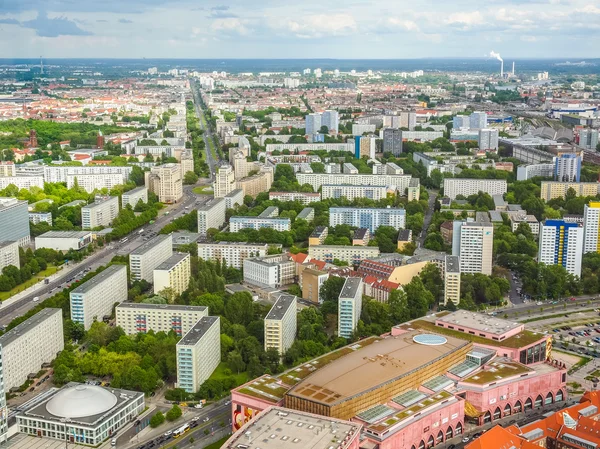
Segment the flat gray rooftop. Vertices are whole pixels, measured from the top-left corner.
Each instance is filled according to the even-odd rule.
[[[235,189],[228,194],[224,196],[227,197],[232,197],[239,194],[239,192],[243,192],[243,189]]]
[[[307,208],[309,207],[305,208],[298,214],[296,218],[299,219],[305,219],[312,213],[314,213],[314,208]]]
[[[90,235],[92,233],[89,231],[49,231],[37,237],[38,238],[82,238]]]
[[[50,317],[56,314],[61,314],[61,321],[62,319],[62,310],[57,308],[47,308],[42,310],[28,319],[7,332],[0,337],[0,347],[5,347],[17,339],[42,323]]]
[[[171,239],[171,236],[167,235],[158,235],[138,247],[131,252],[130,255],[143,255],[152,249],[157,245],[163,241],[167,239]]]
[[[178,264],[185,259],[190,257],[190,253],[175,253],[154,269],[157,270],[169,270]]]
[[[499,335],[501,335],[507,332],[524,326],[522,323],[514,322],[475,312],[460,310],[441,317],[436,318],[436,322],[457,326],[458,325],[484,332]]]
[[[118,205],[118,197],[112,197],[112,196],[108,198],[100,201],[96,201],[85,206],[81,209],[92,209],[100,206],[112,201],[116,200],[116,201]]]
[[[173,304],[158,304],[136,303],[131,303],[122,303],[117,306],[117,309],[142,309],[155,310],[178,311],[203,311],[207,310],[207,306],[196,306]]]
[[[177,346],[182,345],[195,345],[205,334],[214,324],[216,321],[219,326],[219,317],[215,316],[205,316],[200,319],[183,337],[177,344]]]
[[[204,211],[208,212],[209,211],[220,203],[225,201],[224,198],[214,198],[196,209],[200,212],[200,211]]]
[[[13,241],[0,241],[0,249],[3,248],[7,247],[11,245],[17,244],[19,242]]]
[[[358,289],[361,288],[361,284],[362,278],[356,277],[347,277],[340,293],[340,298],[354,298]]]
[[[296,297],[292,295],[282,294],[277,300],[266,316],[264,320],[281,320],[286,313],[290,307],[294,307],[297,302]]]
[[[127,269],[125,265],[112,265],[106,269],[81,285],[72,290],[70,294],[84,294],[88,292],[117,273]]]
[[[138,187],[123,193],[123,195],[129,195],[138,193],[142,191],[147,190],[147,187],[143,186],[139,186],[141,187]]]
[[[446,265],[445,267],[447,272],[454,273],[459,273],[460,271],[460,260],[458,256],[446,256]]]
[[[328,228],[325,226],[317,226],[311,234],[310,237],[318,237]]]

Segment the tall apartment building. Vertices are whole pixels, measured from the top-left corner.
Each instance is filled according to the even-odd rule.
[[[5,387],[3,369],[3,364],[2,347],[0,344],[0,446],[7,441],[8,425],[8,409],[6,403]]]
[[[445,258],[444,277],[443,275],[444,283],[444,306],[451,302],[458,306],[460,299],[460,285],[461,279],[460,260],[458,256],[452,255],[447,255]]]
[[[109,190],[117,186],[125,184],[127,182],[127,178],[121,174],[117,173],[106,173],[102,174],[98,173],[99,174],[87,174],[67,175],[67,188],[72,188],[76,185],[81,189],[85,190],[87,193],[91,193],[97,190],[107,189]]]
[[[18,242],[14,241],[5,241],[0,243],[0,272],[6,267],[11,265],[20,268],[20,264],[19,247]]]
[[[0,161],[0,177],[12,177],[16,176],[15,164],[11,161]]]
[[[498,143],[499,133],[498,129],[490,129],[486,128],[484,129],[480,129],[478,133],[478,145],[479,149],[484,150],[498,150]]]
[[[232,166],[227,164],[219,166],[215,175],[214,188],[214,197],[217,198],[224,197],[236,189],[236,185],[235,174]]]
[[[406,217],[406,210],[398,208],[389,208],[335,207],[329,209],[329,226],[335,226],[345,224],[353,227],[366,228],[373,234],[379,226],[390,226],[398,230],[405,227]]]
[[[191,150],[185,150],[181,152],[180,162],[181,164],[182,173],[185,177],[186,172],[194,172],[194,163],[193,154]]]
[[[416,126],[417,122],[416,111],[401,111],[398,115],[400,119],[399,128],[408,128],[411,132]]]
[[[362,307],[363,279],[358,277],[348,277],[345,281],[338,299],[338,336],[346,338],[351,338],[355,330],[361,314]]]
[[[74,322],[79,323],[84,325],[85,330],[89,330],[94,321],[101,321],[104,316],[110,316],[114,305],[127,300],[128,289],[127,276],[127,267],[123,265],[111,265],[103,271],[71,291],[70,295],[71,313],[71,318]]]
[[[213,243],[198,243],[198,257],[205,260],[216,261],[225,261],[227,265],[238,269],[242,268],[244,260],[249,257],[266,257],[269,248],[269,244],[260,244],[241,242],[217,242]]]
[[[460,257],[460,273],[480,273],[488,275],[492,275],[493,249],[493,235],[494,229],[492,223],[474,222],[454,221],[453,230],[453,236],[452,255]]]
[[[132,280],[145,280],[148,282],[153,282],[153,273],[154,269],[166,260],[173,255],[172,244],[172,238],[168,235],[158,235],[132,251],[129,256],[130,274]]]
[[[174,291],[175,295],[181,295],[188,287],[191,275],[191,255],[188,253],[175,253],[162,263],[155,268],[153,273],[154,283],[154,293],[158,294],[166,288],[170,288]]]
[[[487,193],[492,196],[495,195],[501,195],[507,192],[507,184],[506,180],[485,179],[455,178],[444,178],[444,196],[454,199],[459,195],[467,196],[478,194],[479,191]]]
[[[176,203],[183,197],[183,176],[181,168],[181,164],[171,163],[153,167],[150,172],[146,172],[145,177],[145,184],[151,192],[155,193],[158,197],[160,202],[167,203]]]
[[[327,126],[329,133],[337,133],[339,129],[339,113],[335,110],[327,110],[322,113],[321,120],[321,126]]]
[[[125,208],[129,204],[133,209],[137,205],[140,200],[143,204],[148,202],[148,190],[146,186],[142,186],[123,193],[121,199],[121,208]]]
[[[310,301],[316,304],[322,304],[323,299],[320,293],[322,285],[329,277],[329,273],[325,271],[321,271],[313,268],[305,268],[301,274],[302,298]]]
[[[279,231],[289,231],[291,227],[291,221],[289,218],[269,217],[258,217],[241,216],[237,217],[230,217],[230,232],[237,232],[243,229],[253,229],[258,230],[262,228],[270,228]]]
[[[569,189],[573,189],[576,196],[596,196],[599,192],[599,184],[596,182],[569,182],[547,181],[542,181],[541,183],[540,198],[547,202],[555,198],[565,198],[566,194]]]
[[[561,182],[580,182],[580,177],[582,158],[574,154],[564,154],[553,158],[554,170],[554,180]]]
[[[370,185],[366,186],[350,185],[335,185],[325,184],[321,186],[321,191],[322,199],[335,198],[335,199],[344,197],[349,200],[353,200],[357,198],[366,198],[376,200],[387,198],[387,187],[384,185]]]
[[[74,177],[81,179],[86,176],[107,175],[118,175],[115,179],[119,184],[125,184],[128,180],[133,169],[131,166],[67,166],[48,165],[43,167],[43,175],[45,182],[54,183],[63,182],[69,184],[74,184]]]
[[[121,327],[127,335],[142,333],[146,333],[150,331],[157,332],[166,332],[173,331],[179,336],[186,335],[198,320],[208,315],[208,308],[203,306],[199,306],[160,304],[128,303],[121,303],[116,308],[116,326]]]
[[[183,337],[176,345],[177,357],[177,380],[176,387],[184,389],[187,393],[194,393],[198,391],[200,387],[212,374],[219,364],[221,359],[220,330],[220,318],[215,316],[205,316],[200,319]]]
[[[225,209],[231,209],[238,205],[242,205],[244,198],[244,193],[242,189],[235,189],[224,196],[225,202]]]
[[[321,193],[296,192],[269,192],[269,200],[276,200],[284,202],[293,201],[297,201],[303,204],[308,204],[314,202],[319,202],[321,199]]]
[[[286,255],[281,254],[258,258],[246,258],[243,263],[244,282],[258,286],[267,286],[273,288],[278,288],[295,282],[296,267],[296,263]]]
[[[376,125],[374,124],[356,124],[356,123],[352,125],[352,135],[357,136],[361,136],[365,133],[374,133],[376,130]]]
[[[28,212],[28,205],[27,201],[22,201],[12,198],[0,197],[0,241],[17,241],[19,246],[27,246],[30,242],[30,226]]]
[[[398,129],[388,128],[383,129],[383,149],[384,153],[389,152],[394,155],[398,155],[402,153],[402,130]]]
[[[359,159],[363,157],[367,157],[369,159],[374,159],[376,152],[376,137],[373,135],[366,136],[355,136],[355,158]]]
[[[468,128],[470,128],[470,117],[467,115],[458,115],[454,117],[453,118],[453,129]]]
[[[297,299],[295,295],[281,294],[264,319],[264,347],[265,351],[272,348],[277,350],[281,357],[292,345],[296,337],[297,325]]]
[[[97,197],[95,202],[81,208],[82,229],[93,229],[99,227],[108,227],[117,216],[119,212],[119,199],[115,196],[111,196],[107,197]]]
[[[411,175],[407,175],[379,174],[375,175],[371,174],[356,174],[334,173],[298,173],[296,176],[300,185],[306,184],[310,184],[312,188],[317,191],[324,185],[336,185],[341,186],[345,185],[362,186],[390,186],[396,189],[402,193],[404,193],[410,184]]]
[[[402,131],[402,141],[417,141],[419,142],[432,141],[439,138],[442,138],[445,134],[441,131]]]
[[[579,131],[579,146],[585,149],[596,150],[599,142],[599,130],[596,129],[586,128]]]
[[[484,112],[479,112],[477,111],[470,114],[469,119],[469,128],[474,129],[480,129],[487,128],[487,114]]]
[[[568,223],[563,220],[546,220],[540,227],[538,262],[550,265],[562,265],[568,273],[577,276],[581,276],[581,265],[584,242],[584,229],[580,224],[574,223]]]
[[[236,188],[243,191],[244,196],[248,195],[254,198],[260,193],[269,191],[274,179],[274,169],[270,166],[261,166],[258,174],[238,180],[236,183]]]
[[[17,176],[13,177],[0,177],[0,189],[6,189],[9,185],[13,185],[20,189],[30,189],[36,187],[42,189],[44,188],[44,180],[42,177],[26,176]]]
[[[378,246],[350,246],[328,245],[320,245],[316,246],[310,246],[308,253],[311,258],[323,261],[328,263],[332,263],[336,260],[344,261],[351,265],[358,265],[364,259],[372,259],[380,256],[380,252]]]
[[[584,207],[584,218],[583,222],[584,230],[584,242],[583,251],[584,253],[595,252],[600,253],[600,202],[592,201]]]
[[[215,198],[198,208],[197,215],[198,233],[203,237],[207,235],[207,230],[211,228],[220,229],[225,224],[226,218],[226,202],[224,198]]]
[[[0,369],[3,373],[4,381],[4,391],[9,391],[22,385],[27,379],[29,374],[36,373],[41,369],[43,364],[48,363],[55,359],[59,352],[64,349],[62,310],[55,308],[45,308],[0,337],[0,345],[2,353],[2,363]]]
[[[553,163],[539,163],[541,164],[519,165],[517,168],[517,180],[522,181],[530,179],[534,177],[541,177],[550,178],[554,176],[554,167],[555,167]]]
[[[322,119],[321,114],[317,113],[309,113],[305,118],[305,135],[312,135],[318,133],[322,125]]]

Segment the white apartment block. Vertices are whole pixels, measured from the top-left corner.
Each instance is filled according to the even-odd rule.
[[[0,177],[0,189],[6,189],[9,185],[13,185],[19,189],[30,189],[33,187],[44,188],[44,178],[40,177],[28,176],[14,176],[12,177]]]
[[[173,331],[179,336],[186,334],[201,318],[208,315],[208,308],[203,306],[195,306],[185,305],[130,303],[119,304],[116,308],[116,326],[121,327],[127,335],[134,335],[138,333],[146,333],[150,331],[157,332],[166,332]]]
[[[297,201],[303,204],[307,204],[321,201],[321,193],[296,192],[269,192],[269,200],[276,200],[284,202],[293,201]]]
[[[261,287],[266,286],[273,288],[278,288],[295,282],[296,267],[296,263],[285,255],[273,255],[262,258],[246,258],[243,263],[244,282]]]
[[[48,363],[55,359],[59,352],[64,349],[62,310],[55,308],[45,308],[0,337],[0,345],[2,353],[2,368],[4,379],[4,390],[7,392],[22,385],[26,381],[29,374],[36,373],[41,369],[43,364]]]
[[[484,150],[498,150],[498,143],[499,133],[498,129],[489,129],[480,129],[478,133],[478,145],[479,149]]]
[[[48,212],[49,213],[33,212],[29,212],[28,217],[29,215],[29,221],[34,224],[38,224],[42,222],[45,222],[52,226],[52,214]]]
[[[560,265],[564,267],[568,273],[580,277],[581,275],[581,267],[584,244],[584,228],[580,225],[576,223],[567,223],[562,220],[546,220],[540,227],[540,231],[538,257],[538,262],[548,265]]]
[[[173,253],[172,246],[172,238],[168,235],[158,235],[132,251],[129,256],[130,274],[132,280],[145,280],[148,282],[153,282],[153,272],[155,268],[171,257]]]
[[[348,277],[345,281],[338,299],[338,336],[346,338],[350,338],[356,329],[357,324],[360,318],[362,308],[363,278],[355,277]]]
[[[406,210],[398,208],[371,208],[349,207],[335,207],[329,209],[329,226],[335,226],[345,224],[353,227],[366,228],[373,234],[379,226],[391,226],[397,230],[405,228],[406,216]]]
[[[534,177],[552,178],[554,173],[554,163],[539,163],[541,164],[519,165],[517,168],[517,180],[521,181],[528,180]]]
[[[442,131],[401,131],[402,140],[405,141],[420,141],[418,142],[432,141],[439,138],[442,138],[444,134]]]
[[[349,200],[353,200],[357,198],[366,198],[375,200],[386,199],[388,190],[386,186],[380,185],[381,186],[373,185],[364,186],[354,185],[348,185],[326,184],[321,186],[321,191],[322,199],[335,198],[340,198],[344,197]]]
[[[472,222],[454,221],[452,255],[460,257],[460,273],[480,273],[488,275],[492,275],[493,255],[493,237],[494,229],[492,223]]]
[[[67,188],[73,188],[77,182],[77,186],[81,188],[90,194],[96,190],[108,189],[109,190],[116,186],[125,184],[127,180],[123,175],[114,173],[116,174],[103,174],[67,175]]]
[[[30,225],[28,215],[28,202],[14,198],[0,197],[0,241],[17,241],[20,246],[27,246],[30,242]]]
[[[236,183],[235,174],[232,165],[223,165],[218,168],[215,176],[214,187],[214,197],[219,198],[224,197],[235,190],[236,190]]]
[[[111,316],[114,305],[127,300],[128,289],[127,276],[127,268],[123,265],[111,265],[103,271],[71,291],[70,295],[71,313],[71,319],[75,322],[80,323],[84,325],[85,330],[89,330],[94,321],[101,321],[104,316]]]
[[[339,129],[339,116],[338,111],[334,110],[327,110],[322,113],[321,122],[321,126],[327,126],[329,133],[337,133]]]
[[[16,171],[14,162],[10,161],[0,161],[0,177],[12,177],[16,176]]]
[[[189,253],[178,253],[174,254],[154,269],[153,275],[154,281],[154,293],[158,294],[166,288],[171,288],[177,296],[182,294],[188,287],[191,275],[191,257]]]
[[[108,227],[117,216],[119,212],[119,198],[115,196],[113,197],[108,197],[104,199],[97,198],[95,202],[81,208],[82,228],[85,229],[93,229],[99,227]]]
[[[298,173],[296,176],[300,185],[306,184],[310,184],[316,192],[322,185],[330,185],[377,186],[385,186],[392,187],[399,191],[403,194],[409,186],[411,181],[411,175],[395,175],[387,174],[383,175],[363,174],[327,173],[322,174],[314,173]]]
[[[305,118],[305,135],[312,135],[318,133],[321,127],[321,113],[309,113]]]
[[[277,300],[264,319],[264,347],[265,351],[272,348],[277,350],[281,357],[292,345],[296,338],[297,324],[297,300],[296,296],[283,294]]]
[[[507,212],[511,225],[513,233],[514,231],[515,233],[521,223],[527,223],[533,235],[537,236],[539,233],[539,223],[534,215],[526,214],[525,211],[510,211],[512,212]]]
[[[583,253],[596,252],[600,253],[600,202],[591,202],[584,206],[584,219],[583,223],[584,227],[584,242]]]
[[[126,183],[130,176],[133,168],[130,166],[43,166],[43,174],[45,182],[53,183],[62,182],[68,183],[69,177],[77,176],[96,175],[119,175],[121,180],[120,184]]]
[[[14,241],[5,241],[0,243],[0,273],[3,268],[11,265],[20,268],[20,264],[19,247],[18,242]]]
[[[507,180],[483,179],[451,178],[444,178],[444,196],[454,199],[459,195],[467,197],[471,195],[475,195],[481,192],[487,193],[491,196],[496,195],[501,195],[507,192]]]
[[[184,389],[187,393],[194,393],[198,391],[200,387],[212,374],[219,364],[221,359],[220,328],[220,318],[213,316],[206,316],[201,318],[183,338],[176,344],[177,358],[177,380],[176,387]]]
[[[57,251],[81,250],[92,242],[92,233],[87,231],[49,231],[35,238],[35,249],[44,248],[53,249]]]
[[[6,403],[5,386],[4,381],[2,348],[0,344],[0,444],[4,444],[7,440],[8,426],[8,409]]]
[[[183,175],[181,169],[181,164],[171,163],[162,165],[153,167],[150,172],[145,172],[145,184],[151,192],[155,193],[158,197],[160,202],[167,203],[176,203],[183,197]]]
[[[235,189],[224,196],[225,202],[225,209],[231,209],[238,205],[242,205],[244,200],[244,193],[242,189]]]
[[[279,231],[289,231],[291,228],[291,221],[289,218],[269,217],[236,216],[230,218],[230,232],[237,232],[243,229],[253,229],[258,230],[262,228],[270,228]]]
[[[197,215],[198,233],[205,238],[208,229],[213,228],[220,229],[225,224],[226,218],[226,202],[224,198],[215,198],[198,208]]]
[[[129,205],[133,208],[137,205],[140,200],[143,204],[148,202],[148,189],[144,186],[139,187],[123,193],[121,199],[122,209]]]
[[[376,130],[376,125],[374,124],[353,124],[352,127],[352,135],[357,136],[361,136],[365,133],[374,133]]]
[[[445,263],[443,276],[444,282],[444,306],[451,302],[457,305],[460,303],[460,285],[461,279],[460,264],[460,260],[458,256],[446,255],[445,258]]]
[[[269,248],[269,244],[258,244],[242,242],[216,242],[214,243],[198,243],[198,257],[210,261],[225,261],[227,265],[238,269],[242,268],[244,260],[249,257],[266,257]]]
[[[316,151],[344,151],[354,153],[355,149],[355,145],[353,141],[348,143],[310,143],[294,144],[288,143],[266,144],[266,152],[268,156],[274,151],[281,151],[288,150],[292,154],[297,152]]]
[[[350,246],[328,245],[309,246],[308,254],[311,258],[331,263],[335,260],[345,261],[350,265],[358,265],[364,259],[372,259],[380,256],[380,252],[378,246]]]

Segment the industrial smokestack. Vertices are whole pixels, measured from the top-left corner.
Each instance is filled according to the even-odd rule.
[[[490,57],[493,57],[500,61],[501,61],[501,77],[503,77],[503,60],[500,55],[492,50],[490,53]]]
[[[503,61],[501,61],[501,72],[500,74],[502,79],[503,77]]]
[[[513,60],[512,67],[512,74],[514,77],[515,73],[515,63]]]

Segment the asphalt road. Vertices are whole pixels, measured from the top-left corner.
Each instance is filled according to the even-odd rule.
[[[434,211],[435,206],[435,202],[439,192],[434,190],[428,190],[429,196],[428,207],[425,212],[423,228],[418,240],[419,244],[419,247],[423,247],[424,241],[426,237],[428,228],[431,222]]]
[[[38,283],[34,292],[9,305],[0,307],[0,325],[7,325],[15,318],[21,316],[38,304],[32,300],[36,296],[42,301],[50,297],[52,292],[60,288],[65,288],[69,280],[73,281],[84,276],[85,272],[94,270],[107,263],[117,254],[121,255],[128,254],[144,242],[143,237],[139,235],[139,229],[127,235],[128,241],[125,243],[113,242],[75,265],[77,268],[67,273],[59,274],[48,284]],[[145,236],[149,233],[158,233],[162,227],[169,223],[171,219],[179,216],[185,212],[185,207],[191,207],[198,201],[206,202],[206,197],[202,198],[193,194],[191,186],[184,186],[184,195],[181,202],[170,206],[160,211],[155,223],[143,227]],[[165,211],[169,211],[169,215],[164,215]]]
[[[212,181],[215,179],[213,174],[216,170],[217,161],[214,159],[210,150],[211,148],[209,140],[212,140],[212,132],[209,125],[205,127],[201,118],[204,112],[201,106],[200,98],[200,94],[198,90],[194,84],[192,88],[192,92],[194,99],[194,103],[199,123],[200,128],[204,130],[203,137],[205,145],[206,161],[209,167],[210,172],[210,176],[209,180]]]

